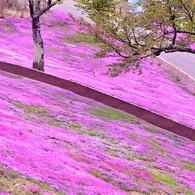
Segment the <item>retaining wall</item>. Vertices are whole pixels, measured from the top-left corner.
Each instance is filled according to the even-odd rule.
[[[71,91],[79,95],[89,98],[93,99],[106,105],[119,110],[126,112],[146,121],[154,125],[162,128],[169,131],[195,141],[195,130],[187,126],[167,118],[156,113],[138,106],[130,103],[111,96],[103,93],[96,90],[80,84],[75,82],[64,79],[51,75],[31,69],[8,63],[0,62],[0,70],[15,74],[29,78],[35,80],[55,86]]]

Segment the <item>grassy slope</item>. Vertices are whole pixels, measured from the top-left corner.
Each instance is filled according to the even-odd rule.
[[[58,190],[67,194],[140,194],[144,193],[157,194],[192,194],[195,189],[193,183],[195,176],[195,143],[179,136],[170,133],[149,124],[132,116],[105,106],[92,100],[84,98],[67,91],[10,74],[0,72],[0,163],[2,166],[0,173],[0,190],[8,191],[11,194],[33,194],[33,190],[39,187],[39,194],[58,194],[59,192],[54,191],[51,186]]]
[[[52,13],[44,17],[42,21],[42,32],[45,46],[46,68],[46,72],[65,78],[73,80],[95,88],[99,90],[152,110],[158,113],[195,128],[195,107],[193,106],[195,101],[194,91],[194,86],[186,85],[188,86],[182,84],[179,77],[164,69],[155,65],[151,65],[147,62],[143,63],[143,74],[141,75],[134,74],[131,72],[127,74],[123,74],[115,78],[106,76],[107,69],[106,65],[119,61],[120,59],[112,56],[104,58],[93,58],[100,45],[93,37],[86,35],[76,33],[78,27],[71,21],[69,17],[59,12],[52,12]],[[30,68],[33,60],[33,49],[30,19],[28,18],[24,19],[12,18],[10,19],[0,20],[0,54],[1,60],[22,65]]]

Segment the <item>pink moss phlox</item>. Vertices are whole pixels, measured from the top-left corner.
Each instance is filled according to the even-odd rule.
[[[143,192],[148,192],[154,188],[143,185],[140,188],[135,179],[136,178],[152,183],[156,186],[156,182],[150,177],[148,169],[142,170],[142,155],[150,157],[151,162],[144,162],[145,165],[150,166],[169,171],[175,170],[174,178],[180,178],[181,167],[178,169],[172,169],[173,163],[188,158],[192,159],[193,147],[193,143],[187,143],[187,141],[179,136],[173,136],[170,133],[159,130],[158,134],[154,134],[147,132],[140,126],[119,120],[111,122],[93,116],[85,110],[101,104],[76,95],[70,92],[47,85],[26,79],[20,78],[15,78],[6,73],[2,73],[0,83],[1,88],[0,99],[1,103],[0,110],[0,130],[1,143],[0,162],[20,173],[34,178],[50,184],[60,190],[70,194],[77,194],[81,192],[89,191],[93,194],[98,191],[103,194],[113,193],[123,194],[123,191],[116,186],[111,184],[121,185],[127,190],[133,190],[138,189]],[[147,139],[151,138],[162,150],[167,150],[172,160],[159,156],[162,152],[155,150]],[[190,178],[185,177],[185,185],[191,188]],[[136,156],[137,160],[127,160],[132,156]],[[35,108],[39,109],[41,113],[37,112],[33,113]],[[94,132],[94,137],[87,133],[91,131]],[[22,117],[28,115],[27,120]],[[131,136],[131,133],[138,136],[136,137]],[[105,143],[112,143],[106,146]],[[131,152],[127,147],[130,146]],[[110,179],[111,182],[105,182]],[[148,128],[151,128],[148,123]]]
[[[28,191],[33,193],[37,193],[40,192],[40,188],[37,186],[31,185],[30,184],[27,188]]]
[[[195,150],[194,142],[173,134],[149,124],[139,125],[121,120],[106,120],[91,113],[90,109],[103,105],[90,99],[83,98],[67,91],[24,78],[0,72],[0,163],[22,174],[49,184],[57,189],[72,195],[81,193],[90,195],[97,194],[126,194],[123,189],[132,190],[148,193],[158,187],[171,195],[172,190],[165,186],[159,184],[150,177],[148,166],[152,166],[171,175],[182,188],[186,186],[193,191],[193,172],[183,169],[182,161],[194,164],[195,160],[194,154]],[[107,57],[101,58],[92,58],[99,49],[89,45],[71,44],[65,41],[77,32],[73,31],[78,29],[67,15],[52,11],[48,18],[42,20],[42,32],[45,44],[46,72],[57,76],[75,81],[122,99],[142,106],[190,126],[195,127],[195,111],[194,106],[195,96],[189,94],[187,90],[181,89],[180,84],[173,83],[164,72],[163,68],[150,64],[150,60],[142,62],[143,72],[141,76],[132,73],[122,74],[117,77],[108,77],[106,65],[121,61],[121,59],[111,54]],[[30,68],[33,58],[33,45],[29,17],[28,19],[6,20],[16,31],[8,35],[0,31],[0,54],[2,61],[19,64]],[[143,181],[149,182],[153,186],[147,186]],[[136,118],[141,124],[146,123]]]
[[[8,192],[2,191],[0,189],[0,195],[10,195]]]

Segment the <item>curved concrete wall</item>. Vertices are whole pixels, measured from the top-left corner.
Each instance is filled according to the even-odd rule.
[[[154,125],[162,128],[172,132],[179,135],[183,136],[194,141],[195,141],[195,130],[191,128],[172,120],[151,111],[130,103],[116,98],[93,89],[74,82],[51,75],[31,69],[3,62],[0,62],[0,70],[19,75],[35,80],[55,86],[71,91],[79,95],[89,98],[93,99],[106,105],[119,110],[126,112],[146,121]]]

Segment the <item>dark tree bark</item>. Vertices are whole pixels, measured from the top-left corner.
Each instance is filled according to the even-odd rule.
[[[38,18],[32,19],[32,27],[33,35],[34,49],[34,53],[33,68],[41,71],[44,71],[44,48],[43,41],[41,35],[40,25],[40,21],[39,16]]]
[[[46,5],[44,6],[46,7],[41,7],[41,0],[36,0],[38,1],[33,0],[29,0],[29,5],[30,13],[32,20],[32,29],[33,35],[34,49],[34,53],[33,68],[38,70],[40,71],[44,71],[44,47],[43,40],[41,36],[40,23],[40,19],[41,15],[48,11],[49,9],[61,1],[59,0],[54,0],[56,1],[48,0]]]

